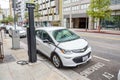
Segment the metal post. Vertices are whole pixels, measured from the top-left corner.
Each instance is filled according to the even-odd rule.
[[[14,16],[14,26],[16,31],[16,23],[15,19],[16,19],[15,13],[16,7],[16,0],[13,0],[13,4]]]
[[[16,18],[15,14],[16,6],[16,0],[13,0],[13,4],[12,2],[14,13],[14,29],[12,31],[12,49],[19,49],[20,47],[20,41],[19,32],[20,31],[16,30],[16,20],[15,22]]]
[[[72,11],[71,6],[70,8],[70,18],[69,22],[70,24],[70,28],[72,28],[72,24],[71,21],[72,13],[71,15]]]
[[[31,3],[27,3],[26,6],[28,8],[29,22],[29,26],[27,30],[27,34],[28,46],[28,50],[29,62],[33,63],[37,61],[36,48],[36,40],[35,33],[34,20],[34,11],[33,11],[35,7],[35,5]]]
[[[86,17],[86,29],[85,29],[87,32],[87,21],[88,23],[87,19],[87,15]]]

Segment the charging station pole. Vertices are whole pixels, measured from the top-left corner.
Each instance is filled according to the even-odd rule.
[[[35,4],[31,3],[26,3],[26,8],[28,8],[29,21],[28,19],[29,23],[29,27],[27,29],[27,36],[28,46],[28,50],[29,62],[33,63],[37,61],[36,48],[36,40],[35,33],[34,20],[34,12]]]

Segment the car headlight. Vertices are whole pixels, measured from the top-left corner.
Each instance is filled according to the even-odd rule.
[[[63,54],[72,54],[72,52],[73,51],[69,50],[60,49]]]

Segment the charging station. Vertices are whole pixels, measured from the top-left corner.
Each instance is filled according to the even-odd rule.
[[[29,23],[28,21],[29,27],[27,29],[27,38],[28,46],[28,50],[29,62],[33,63],[37,61],[36,48],[36,40],[35,33],[34,20],[34,12],[35,4],[31,3],[26,3],[26,8],[28,8],[28,12],[29,20],[28,18]]]

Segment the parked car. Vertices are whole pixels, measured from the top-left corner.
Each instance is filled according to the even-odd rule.
[[[5,24],[0,24],[0,29],[5,29]]]
[[[55,67],[59,68],[63,66],[72,67],[88,62],[91,58],[91,48],[86,40],[82,39],[82,38],[73,32],[63,27],[42,27],[44,28],[40,28],[36,29],[36,46],[38,51],[39,51],[45,55],[49,58],[50,58],[53,63]]]
[[[26,29],[20,26],[16,26],[16,30],[20,31],[19,32],[19,36],[22,37],[26,37]],[[12,35],[13,30],[15,30],[15,27],[11,27],[9,30],[9,36],[13,36]]]
[[[8,33],[9,29],[15,26],[10,25],[6,25],[6,33]]]
[[[119,69],[118,76],[118,80],[120,80],[120,71]]]

